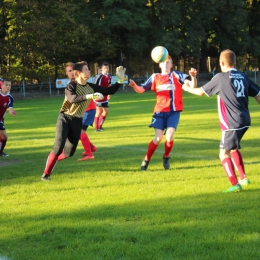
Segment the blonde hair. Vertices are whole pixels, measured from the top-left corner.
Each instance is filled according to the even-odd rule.
[[[65,65],[65,70],[66,72],[66,68],[70,66],[73,67],[74,65],[74,63],[72,62],[67,62]]]
[[[225,50],[220,53],[220,62],[222,61],[230,67],[232,67],[236,65],[236,56],[234,52],[228,49]]]

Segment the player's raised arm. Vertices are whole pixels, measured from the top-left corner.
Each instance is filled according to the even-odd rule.
[[[112,95],[117,91],[124,81],[125,77],[125,71],[126,69],[121,66],[120,66],[116,68],[116,74],[118,81],[114,84],[113,84],[108,88],[104,88],[98,85],[99,84],[88,83],[89,86],[96,92],[98,92],[104,95]]]
[[[139,86],[134,82],[136,81],[134,81],[131,79],[130,78],[129,85],[130,86],[138,93],[141,94],[145,92],[145,89],[143,87]]]
[[[205,93],[202,88],[195,88],[191,87],[188,83],[184,83],[182,86],[182,89],[185,91],[195,95],[202,96],[205,94]]]
[[[189,71],[189,74],[191,78],[191,80],[186,79],[184,82],[185,83],[189,85],[189,87],[194,88],[198,87],[197,86],[197,77],[196,79],[197,74],[197,70],[195,68],[191,68]]]

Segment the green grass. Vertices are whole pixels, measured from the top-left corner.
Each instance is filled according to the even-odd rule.
[[[1,182],[0,211],[0,255],[13,260],[58,260],[85,259],[96,260],[100,259],[149,260],[193,260],[232,259],[255,260],[260,259],[259,166],[260,142],[260,118],[259,105],[251,98],[250,103],[252,126],[246,134],[241,144],[247,173],[252,183],[241,192],[234,194],[222,193],[230,184],[222,169],[218,156],[220,133],[218,122],[216,98],[197,97],[184,93],[185,108],[175,137],[175,144],[171,157],[171,170],[163,171],[162,162],[164,139],[154,155],[147,171],[142,173],[139,169],[147,147],[155,132],[149,128],[154,102],[154,93],[137,94],[133,93],[118,93],[110,100],[110,113],[104,125],[106,131],[96,134],[91,127],[88,131],[90,139],[98,148],[94,161],[77,162],[83,150],[80,142],[74,157],[57,163],[50,182],[40,181],[47,157],[53,145],[56,121],[63,97],[57,97],[16,101],[17,118],[13,118],[7,113],[5,122],[9,138],[5,151],[11,155],[7,158],[0,158],[0,178]]]

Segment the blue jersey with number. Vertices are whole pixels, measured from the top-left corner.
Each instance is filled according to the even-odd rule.
[[[236,130],[244,128],[250,126],[251,122],[250,116],[248,108],[248,96],[255,97],[260,95],[260,87],[252,81],[244,74],[234,69],[234,68],[226,72],[219,73],[214,76],[211,81],[201,87],[207,96],[218,95],[218,109],[220,124],[220,126],[223,131],[232,130]]]

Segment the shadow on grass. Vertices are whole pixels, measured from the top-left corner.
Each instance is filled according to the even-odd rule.
[[[100,170],[109,171],[127,172],[132,171],[139,171],[141,163],[146,153],[148,144],[144,142],[143,144],[128,144],[105,146],[102,140],[99,139],[103,146],[99,146],[95,156],[95,160],[78,162],[77,160],[81,157],[81,153],[83,149],[80,143],[74,156],[65,160],[58,162],[54,170],[54,174],[63,174],[71,173],[83,170],[87,172],[95,172]],[[195,138],[179,137],[171,153],[171,167],[170,171],[194,169],[198,169],[198,172],[204,168],[221,167],[218,157],[218,148],[215,146],[218,140]],[[41,141],[41,147],[34,147],[19,149],[10,149],[10,157],[0,158],[0,163],[1,179],[14,179],[23,176],[37,176],[37,179],[42,174],[48,155],[51,149],[51,146],[44,146]],[[255,146],[255,140],[247,140],[243,142],[246,149],[241,151],[244,156],[245,165],[250,164],[259,164],[260,162],[249,159],[255,157],[257,148]],[[154,154],[149,166],[149,171],[156,171],[164,170],[162,166],[162,158],[164,151],[164,142],[162,142]],[[194,150],[195,146],[199,149]]]
[[[71,205],[81,204],[70,199],[64,209],[56,209],[56,198],[48,199],[48,191],[41,198],[41,210],[46,213],[32,212],[27,216],[22,216],[6,213],[6,220],[2,216],[1,225],[6,226],[10,225],[10,218],[13,223],[13,232],[5,235],[1,240],[0,252],[16,260],[26,260],[30,259],[41,260],[100,259],[131,259],[135,260],[168,259],[198,260],[227,259],[259,259],[259,235],[256,229],[255,217],[251,215],[246,194],[194,194],[186,196],[138,200],[133,202],[111,203],[95,206],[89,206],[88,191],[80,199],[86,207],[77,209]],[[130,196],[134,190],[126,190],[126,195]],[[250,204],[258,203],[257,198],[252,198],[253,200]],[[106,196],[113,196],[113,193]]]

